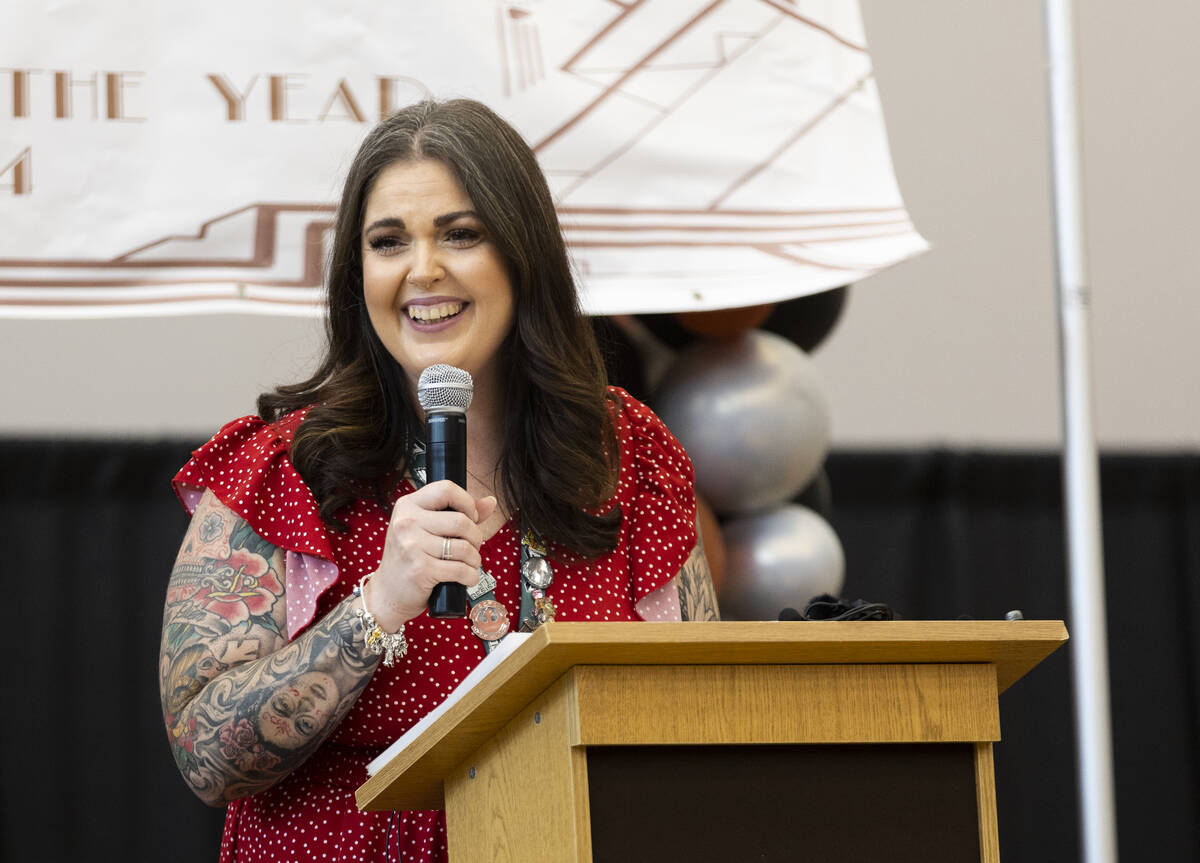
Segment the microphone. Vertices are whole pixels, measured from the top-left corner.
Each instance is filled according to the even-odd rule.
[[[467,438],[465,413],[473,398],[473,381],[469,372],[440,362],[425,369],[420,376],[417,388],[418,399],[426,414],[426,480],[430,482],[447,479],[465,489],[467,485],[467,467],[466,452]],[[435,585],[428,602],[429,617],[440,619],[465,617],[467,613],[467,594],[465,586],[457,582],[445,582]]]

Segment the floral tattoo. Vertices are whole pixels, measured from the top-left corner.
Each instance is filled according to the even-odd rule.
[[[198,536],[202,543],[210,543],[218,537],[224,527],[224,520],[219,512],[211,511],[205,515],[198,529]]]
[[[256,731],[247,718],[241,718],[235,723],[228,724],[221,728],[219,735],[222,754],[243,771],[259,770],[269,770],[279,764],[280,758],[266,751]]]

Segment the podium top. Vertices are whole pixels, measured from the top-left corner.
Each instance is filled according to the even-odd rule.
[[[548,623],[537,629],[496,668],[356,791],[358,803],[364,809],[394,808],[399,785],[416,783],[429,791],[416,796],[427,802],[419,807],[406,803],[404,808],[425,808],[434,797],[440,799],[441,776],[459,763],[570,668],[577,665],[686,665],[989,664],[995,666],[998,690],[1005,690],[1068,639],[1062,621],[951,621],[785,622],[615,623]]]

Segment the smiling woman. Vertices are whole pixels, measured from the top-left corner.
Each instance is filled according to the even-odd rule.
[[[481,397],[501,392],[499,354],[513,321],[513,294],[505,261],[450,167],[438,160],[423,159],[392,164],[379,175],[368,196],[365,218],[363,261],[364,296],[371,324],[392,358],[402,366],[412,387],[425,367],[441,361],[470,372]]]
[[[372,758],[443,700],[510,628],[527,631],[548,620],[696,620],[716,617],[711,581],[698,537],[691,463],[674,437],[646,407],[606,382],[591,327],[582,316],[552,198],[532,152],[509,125],[477,102],[421,103],[393,114],[367,136],[347,175],[328,266],[328,350],[315,376],[259,397],[259,415],[232,421],[194,455],[175,478],[181,500],[194,514],[167,591],[160,666],[163,712],[175,758],[186,781],[207,803],[229,804],[221,860],[339,859],[445,861],[444,822],[440,812],[358,813],[352,796]],[[423,426],[414,391],[422,370],[436,363],[451,363],[475,376],[467,446],[467,489],[446,481],[423,485]],[[432,619],[424,610],[433,586],[450,580],[470,587],[471,619]]]

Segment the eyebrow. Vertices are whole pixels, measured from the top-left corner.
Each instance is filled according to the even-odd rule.
[[[433,221],[434,227],[442,227],[461,218],[468,217],[479,219],[478,214],[473,210],[461,210],[437,216]],[[384,228],[405,229],[405,224],[402,219],[394,217],[387,217],[375,221],[362,230],[364,235],[375,229]]]

